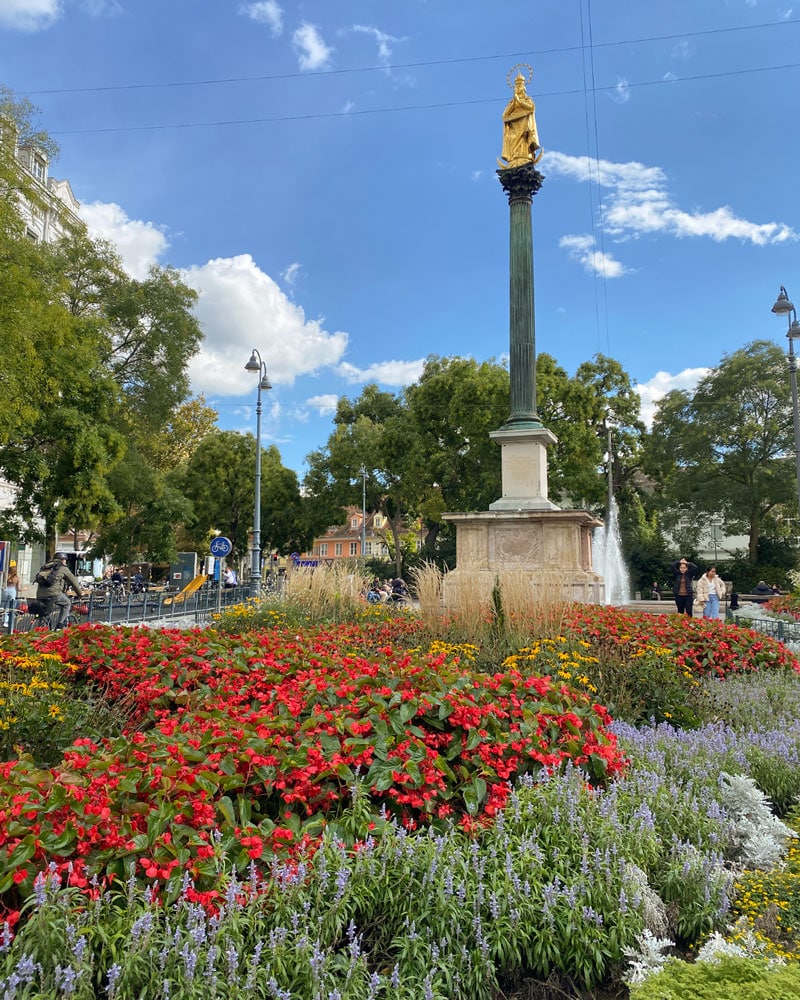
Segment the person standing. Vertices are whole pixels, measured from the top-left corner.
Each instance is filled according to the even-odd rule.
[[[699,570],[695,564],[682,557],[671,564],[673,576],[673,594],[678,613],[687,615],[691,618],[693,611],[693,579]]]
[[[703,613],[703,618],[712,619],[718,619],[719,615],[720,601],[725,595],[725,583],[717,574],[715,566],[710,566],[704,575],[700,577],[697,586],[697,601],[702,605]]]
[[[16,601],[20,583],[17,571],[17,562],[11,559],[2,598],[4,609],[13,610],[16,606]]]

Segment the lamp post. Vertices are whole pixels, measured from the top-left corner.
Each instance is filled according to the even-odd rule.
[[[718,516],[712,516],[709,522],[712,529],[714,554],[714,564],[716,567],[717,561],[717,546],[718,542],[717,533],[718,529],[722,524],[721,518]]]
[[[788,343],[788,359],[792,397],[796,470],[798,501],[798,511],[800,514],[800,410],[798,406],[797,361],[793,343],[795,338],[800,337],[800,325],[794,305],[789,299],[785,286],[780,286],[779,295],[771,311],[777,315],[786,315],[789,324],[787,333]]]
[[[362,562],[365,558],[366,550],[366,486],[367,472],[366,468],[363,464],[359,471],[362,478],[362,511],[361,534],[361,554]]]
[[[261,531],[260,527],[261,505],[261,432],[262,390],[266,391],[272,388],[271,384],[267,376],[266,367],[258,350],[253,349],[250,359],[245,366],[245,370],[258,374],[256,438],[255,483],[255,499],[254,504],[250,583],[252,597],[259,596],[261,583]]]

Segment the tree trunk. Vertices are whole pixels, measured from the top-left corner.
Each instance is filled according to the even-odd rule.
[[[440,529],[440,525],[438,522],[434,522],[426,527],[425,544],[426,549],[432,550],[436,544],[436,543]]]
[[[750,522],[750,527],[748,547],[748,558],[751,564],[756,565],[758,558],[758,552],[759,530],[760,526],[758,517],[755,515],[751,515]]]

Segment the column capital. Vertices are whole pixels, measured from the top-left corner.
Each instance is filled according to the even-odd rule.
[[[539,190],[545,178],[535,167],[532,163],[527,163],[518,167],[496,170],[497,174],[501,184],[509,199],[509,204],[520,201],[531,202],[532,198]]]

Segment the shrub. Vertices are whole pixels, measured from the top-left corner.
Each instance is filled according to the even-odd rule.
[[[131,714],[131,706],[124,697],[112,704],[98,686],[82,683],[76,675],[76,671],[57,656],[23,648],[16,650],[0,650],[0,760],[6,760],[20,753],[28,753],[38,767],[53,765],[61,759],[62,752],[78,737],[89,736],[96,739],[121,733]]]
[[[542,674],[551,674],[586,690],[608,709],[613,718],[630,723],[670,721],[685,726],[697,724],[700,717],[703,693],[699,680],[687,669],[677,667],[671,650],[664,647],[615,641],[609,638],[592,642],[559,636],[554,639],[542,639],[522,649],[503,663],[503,668],[513,665]]]
[[[715,963],[702,962],[692,963],[669,961],[663,970],[651,976],[644,983],[631,986],[631,1000],[795,1000],[800,994],[800,965],[774,966],[757,959],[730,957]]]

